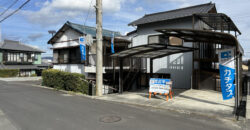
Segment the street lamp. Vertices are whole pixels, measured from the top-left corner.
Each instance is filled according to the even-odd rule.
[[[56,32],[55,30],[49,30],[48,33],[52,35],[52,38]]]

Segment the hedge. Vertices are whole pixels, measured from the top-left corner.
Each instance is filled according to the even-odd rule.
[[[17,69],[0,69],[0,77],[17,77],[19,73],[19,70]]]
[[[88,88],[89,84],[88,83],[85,79],[85,76],[81,74],[75,73],[73,73],[65,72],[53,69],[42,70],[42,85],[50,87],[57,89],[61,89],[69,91],[81,92],[85,94],[88,94]]]

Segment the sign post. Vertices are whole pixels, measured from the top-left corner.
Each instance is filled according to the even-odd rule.
[[[234,49],[225,49],[218,51],[219,53],[219,66],[220,74],[221,84],[221,88],[223,99],[224,100],[228,100],[234,97],[235,97],[235,83],[234,85],[235,77],[235,62]]]

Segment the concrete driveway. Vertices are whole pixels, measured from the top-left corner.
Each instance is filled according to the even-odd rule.
[[[173,99],[168,98],[170,99],[166,102],[166,96],[162,95],[157,95],[154,97],[153,95],[151,99],[149,99],[149,95],[148,90],[146,90],[135,92],[125,92],[122,94],[110,94],[99,97],[96,97],[97,99],[116,102],[125,103],[144,106],[149,106],[157,108],[174,110],[178,111],[193,112],[199,114],[210,116],[214,116],[224,118],[229,118],[234,119],[234,104],[235,99],[227,100],[223,100],[221,92],[219,92],[211,90],[196,90],[188,89],[190,90],[180,89],[175,89],[174,92]]]
[[[205,130],[242,129],[234,122],[229,122],[212,118],[190,114],[182,114],[177,112],[165,110],[155,109],[152,108],[131,106],[123,104],[113,103],[106,101],[90,99],[82,96],[75,96],[52,90],[31,86],[16,82],[6,82],[0,81],[0,114],[0,130],[6,130],[18,129],[25,130],[153,130],[161,130],[165,129],[174,130],[179,130],[183,129],[188,130],[198,130],[202,129]]]

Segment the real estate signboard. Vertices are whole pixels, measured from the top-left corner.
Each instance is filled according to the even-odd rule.
[[[155,93],[168,94],[171,88],[171,80],[169,79],[151,78],[150,79],[150,87],[149,92]]]

